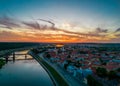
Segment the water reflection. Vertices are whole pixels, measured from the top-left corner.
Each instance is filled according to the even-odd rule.
[[[46,72],[42,67],[41,65],[36,62],[38,61],[32,60],[23,60],[21,61],[16,61],[13,63],[12,61],[7,63],[1,70],[0,68],[0,86],[53,86],[53,84],[51,80]]]

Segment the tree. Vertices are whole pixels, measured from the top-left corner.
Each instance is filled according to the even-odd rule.
[[[108,74],[108,78],[110,79],[114,79],[117,78],[117,75],[115,71],[110,71]]]
[[[87,84],[90,86],[104,86],[102,84],[95,80],[93,76],[92,75],[88,75],[87,78]]]
[[[65,71],[67,69],[68,65],[69,64],[64,64]]]
[[[120,68],[118,68],[117,71],[120,72]]]
[[[2,68],[2,67],[5,63],[1,58],[0,60],[0,68]]]
[[[51,58],[51,56],[48,52],[46,55],[47,58]]]
[[[97,75],[101,77],[106,77],[107,75],[107,70],[104,68],[98,67],[96,70]]]
[[[102,65],[106,65],[108,63],[104,62],[100,57],[99,60],[100,61]]]

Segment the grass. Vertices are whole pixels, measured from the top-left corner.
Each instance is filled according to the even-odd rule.
[[[56,70],[43,60],[42,61],[42,57],[41,59],[38,55],[36,55],[33,53],[35,56],[32,57],[37,57],[36,60],[40,61],[47,69],[53,77],[59,86],[69,86],[67,82],[62,78]]]

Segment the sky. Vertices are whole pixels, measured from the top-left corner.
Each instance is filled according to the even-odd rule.
[[[70,43],[81,43],[85,42],[102,43],[120,43],[120,0],[0,0],[0,42],[59,42],[65,43],[63,42]]]

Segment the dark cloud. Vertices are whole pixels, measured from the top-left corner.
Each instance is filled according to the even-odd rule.
[[[115,32],[119,32],[120,30],[120,28],[118,28],[118,30],[117,28]]]
[[[52,26],[53,29],[55,25],[56,24],[52,22],[47,20],[41,19],[37,19],[39,20],[47,22],[51,24]]]
[[[109,31],[106,29],[102,29],[98,27],[97,29],[96,27],[96,32],[99,33],[107,33]]]
[[[36,30],[42,30],[40,31],[45,30],[55,30],[55,27],[51,27],[46,25],[40,24],[36,21],[27,22],[23,21],[22,24],[24,24],[24,25]]]
[[[10,18],[7,16],[4,16],[0,17],[0,27],[5,28],[11,29],[15,27],[20,27],[20,24],[19,26],[18,21],[14,20],[15,19]]]
[[[34,22],[23,22],[25,21],[21,22],[25,25],[34,29],[40,30],[40,26],[36,21]]]
[[[44,20],[41,19],[41,20],[49,23],[52,24],[52,27],[46,25],[42,25],[36,22],[37,21],[27,22],[22,22],[23,24],[27,26],[33,28],[31,29],[42,30],[51,30],[56,31],[56,35],[58,31],[64,32],[66,34],[73,35],[71,36],[76,35],[81,37],[82,36],[86,37],[90,36],[101,37],[105,36],[97,33],[106,33],[107,31],[107,30],[99,28],[96,29],[96,31],[86,33],[74,32],[63,29],[62,29],[55,27],[54,28],[55,24],[54,23],[50,21]]]
[[[88,31],[87,36],[88,36],[101,37],[105,37],[107,32],[109,31],[106,29],[96,28],[95,31],[89,32]],[[101,33],[102,33],[102,34],[101,35]],[[103,33],[104,33],[104,34],[103,35]]]
[[[30,29],[31,28],[37,30],[51,30],[56,31],[56,35],[58,31],[64,32],[64,34],[66,34],[70,36],[70,34],[72,38],[73,36],[84,37],[101,37],[106,36],[98,33],[107,33],[108,30],[106,29],[97,28],[95,31],[86,33],[76,32],[71,31],[63,29],[62,29],[55,27],[55,23],[52,22],[52,21],[41,19],[38,20],[43,21],[44,21],[51,24],[52,26],[43,25],[37,22],[37,20],[31,21],[27,21],[29,22],[25,21],[15,20],[6,16],[2,17],[0,17],[0,27],[5,28],[11,29],[15,27],[22,27],[26,29]]]
[[[82,37],[80,36],[84,37],[82,36],[86,37],[90,37],[88,36],[94,37],[92,36],[99,37],[104,37],[105,35],[100,34],[93,32],[95,31],[86,33],[77,32],[74,32],[70,31],[57,28],[54,30],[59,31],[61,31],[67,34],[76,35]]]

